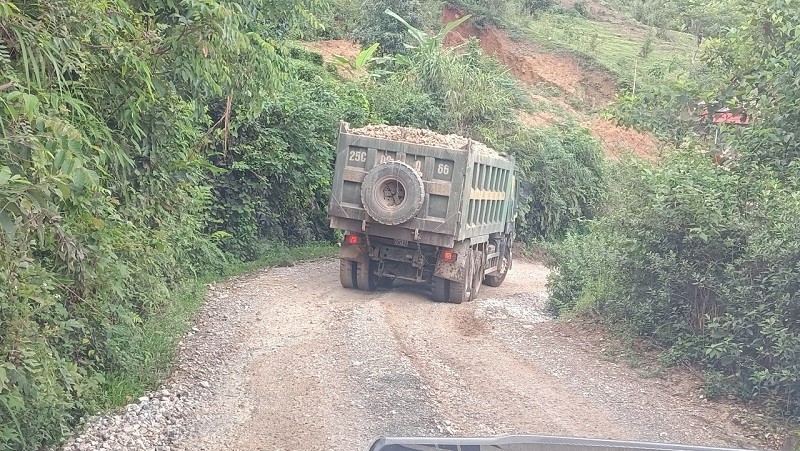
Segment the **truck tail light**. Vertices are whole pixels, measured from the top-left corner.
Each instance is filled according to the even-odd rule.
[[[359,244],[360,240],[358,235],[347,235],[345,239],[346,243],[350,245],[355,245]]]
[[[444,261],[449,263],[455,261],[457,257],[457,254],[452,250],[445,250],[440,252],[439,257],[441,259]]]

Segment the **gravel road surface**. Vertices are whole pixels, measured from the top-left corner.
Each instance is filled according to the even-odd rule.
[[[331,259],[260,271],[213,286],[192,332],[183,339],[174,373],[161,389],[108,416],[90,419],[82,433],[65,445],[64,450],[105,449],[190,450],[366,450],[378,436],[487,436],[526,433],[752,448],[760,446],[742,430],[741,408],[703,400],[694,377],[677,375],[649,379],[623,361],[606,357],[603,338],[569,322],[554,321],[545,313],[547,269],[537,263],[518,261],[501,288],[483,287],[478,300],[460,305],[431,302],[423,288],[402,283],[390,290],[371,293],[343,289],[339,284],[338,261]]]

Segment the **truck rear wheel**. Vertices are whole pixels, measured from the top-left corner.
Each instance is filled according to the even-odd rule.
[[[471,295],[472,299],[476,299],[483,281],[486,265],[485,253],[480,250],[474,250],[474,258],[472,282],[472,291]]]
[[[374,275],[374,263],[371,259],[367,258],[366,261],[357,262],[357,271],[356,276],[357,288],[364,291],[375,291],[377,288],[377,276]]]
[[[356,274],[357,272],[357,262],[352,261],[344,259],[340,259],[340,277],[341,285],[345,288],[354,289],[352,288],[357,288]]]
[[[459,304],[463,302],[471,300],[473,291],[472,287],[473,283],[474,265],[474,252],[470,249],[465,256],[466,260],[464,268],[464,272],[462,280],[457,282],[455,280],[450,282],[449,302]]]
[[[506,247],[504,254],[501,259],[500,265],[500,269],[496,272],[485,276],[484,280],[484,284],[493,287],[499,287],[503,282],[512,264],[512,254],[510,248]]]
[[[447,279],[442,278],[437,276],[432,276],[431,282],[432,296],[433,300],[439,302],[444,302],[449,301],[450,292],[450,288],[451,282]]]

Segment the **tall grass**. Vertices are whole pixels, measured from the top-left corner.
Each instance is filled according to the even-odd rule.
[[[230,277],[245,274],[259,268],[288,265],[297,262],[336,256],[338,248],[330,243],[322,242],[316,242],[292,248],[281,244],[269,244],[268,251],[255,261],[244,263],[239,262],[227,266],[222,275],[207,275],[180,285],[158,313],[146,318],[139,332],[130,343],[133,353],[132,361],[137,362],[137,368],[119,368],[107,374],[100,398],[100,406],[105,409],[127,404],[141,394],[156,387],[169,374],[177,349],[177,343],[193,324],[193,319],[203,304],[208,284],[223,281]]]

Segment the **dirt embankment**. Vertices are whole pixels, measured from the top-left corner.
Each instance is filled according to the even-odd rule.
[[[509,68],[510,72],[524,84],[529,86],[544,82],[554,86],[568,95],[577,97],[592,107],[598,107],[611,103],[616,92],[616,85],[612,76],[604,71],[587,67],[572,55],[566,52],[557,52],[547,51],[532,43],[512,40],[505,31],[490,27],[480,29],[466,21],[451,32],[446,38],[445,44],[451,46],[462,44],[472,37],[478,38],[485,53],[495,57]],[[454,8],[445,8],[442,21],[446,23],[457,19],[463,16],[463,12]]]
[[[338,55],[343,56],[349,60],[355,59],[361,51],[361,46],[360,44],[345,40],[326,40],[324,41],[317,41],[305,42],[304,46],[310,50],[318,53],[322,55],[324,61],[329,62],[335,61],[334,55]]]
[[[512,40],[505,31],[491,27],[479,28],[467,21],[455,29],[446,37],[445,44],[452,47],[464,44],[471,36],[478,39],[484,52],[493,56],[503,63],[516,78],[526,86],[533,86],[542,83],[555,87],[565,95],[579,100],[590,110],[604,107],[614,100],[617,90],[613,76],[604,70],[587,66],[572,54],[564,51],[548,51],[532,43]],[[531,95],[535,101],[553,105],[579,118],[601,144],[607,157],[617,159],[624,155],[630,154],[649,159],[655,159],[659,154],[659,143],[652,135],[616,125],[609,121],[590,117],[586,112],[577,109],[560,98],[547,98],[537,95]],[[562,118],[552,113],[540,112],[520,112],[518,117],[523,124],[534,126],[545,126],[561,122]],[[591,2],[587,5],[592,13],[613,21],[620,19],[597,2]],[[464,13],[456,8],[448,7],[443,10],[442,22],[447,23],[462,17]],[[564,4],[569,7],[573,4]]]
[[[627,155],[632,155],[649,160],[656,160],[660,155],[662,150],[662,146],[650,133],[642,132],[633,129],[620,126],[608,120],[596,118],[584,122],[583,125],[589,129],[592,134],[600,141],[608,158],[617,159]]]

